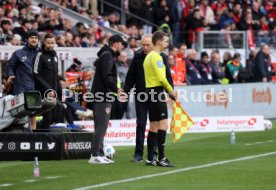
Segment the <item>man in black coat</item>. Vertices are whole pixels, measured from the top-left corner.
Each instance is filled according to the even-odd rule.
[[[146,102],[142,102],[137,100],[137,94],[146,92],[145,83],[143,64],[144,60],[146,56],[152,49],[152,35],[148,34],[142,37],[142,48],[136,51],[127,74],[124,89],[126,93],[130,92],[131,88],[135,87],[136,91],[135,96],[136,118],[137,116],[136,125],[137,123],[136,132],[136,141],[135,152],[132,161],[135,162],[139,162],[143,160],[143,154],[144,144],[145,132],[147,120],[148,108]],[[162,53],[161,55],[166,66],[166,75],[169,82],[173,87],[173,82],[171,74],[166,55]],[[145,96],[139,95],[140,100],[144,100]]]
[[[90,160],[88,162],[92,164],[109,164],[114,162],[104,156],[103,147],[104,138],[108,125],[110,117],[111,112],[112,104],[115,100],[114,96],[116,92],[120,97],[124,93],[122,89],[118,88],[117,83],[117,71],[115,63],[115,57],[117,57],[123,49],[126,44],[123,38],[119,35],[114,35],[109,38],[109,46],[103,46],[97,54],[99,58],[95,63],[96,69],[91,91],[94,97],[93,101],[94,121],[94,136],[92,144],[92,152]]]
[[[257,54],[255,62],[255,81],[258,82],[267,82],[271,81],[273,75],[275,75],[275,71],[274,71],[271,63],[271,59],[269,55],[270,50],[269,46],[265,44],[266,45],[262,45],[260,50]]]

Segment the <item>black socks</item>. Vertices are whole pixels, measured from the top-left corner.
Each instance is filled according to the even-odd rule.
[[[159,129],[157,134],[157,138],[158,152],[158,159],[160,160],[164,158],[165,157],[164,148],[166,137],[166,131]]]
[[[159,129],[157,133],[155,133],[151,131],[149,131],[147,140],[148,156],[148,160],[150,161],[154,160],[153,159],[154,146],[156,146],[156,142],[157,142],[158,150],[158,159],[160,160],[164,158],[165,156],[164,150],[164,146],[166,138],[166,131],[162,130]]]
[[[156,143],[155,143],[157,140],[157,133],[155,133],[151,131],[149,131],[147,139],[148,156],[148,160],[151,161],[153,160],[153,150]]]

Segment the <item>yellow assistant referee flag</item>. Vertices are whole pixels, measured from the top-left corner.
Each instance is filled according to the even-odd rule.
[[[186,131],[190,129],[193,125],[194,124],[192,120],[189,116],[184,110],[181,106],[179,102],[174,102],[173,105],[173,112],[171,121],[170,126],[170,130],[173,135],[174,139],[174,143],[175,143],[183,136]]]

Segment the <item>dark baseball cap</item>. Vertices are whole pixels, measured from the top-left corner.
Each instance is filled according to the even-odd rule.
[[[27,38],[32,37],[30,36],[35,36],[39,37],[38,31],[36,30],[29,30],[27,34]]]
[[[127,46],[127,43],[122,36],[118,35],[114,35],[109,38],[108,42],[110,45],[116,42],[120,42],[125,46]]]

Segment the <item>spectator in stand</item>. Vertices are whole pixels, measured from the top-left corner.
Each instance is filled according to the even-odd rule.
[[[195,7],[195,0],[187,0],[187,3],[185,3],[185,6],[183,10],[182,9],[181,25],[181,30],[184,31],[188,28],[190,28],[187,25],[189,18],[191,18]],[[188,38],[187,33],[184,33],[183,36],[186,40]],[[187,40],[184,41],[187,42]]]
[[[260,29],[258,33],[258,44],[268,44],[269,42],[269,26],[267,21],[266,16],[262,15],[260,18]]]
[[[214,12],[215,18],[217,22],[220,18],[220,17],[226,9],[227,7],[227,2],[226,4],[225,0],[218,0],[214,2],[213,2],[211,6],[211,7]]]
[[[185,61],[184,60],[186,56],[187,45],[185,44],[180,44],[179,46],[179,50],[178,48],[174,48],[175,54],[174,59],[175,57],[176,66],[177,64],[176,69],[177,81],[176,85],[183,85],[185,81],[186,73]]]
[[[12,23],[11,21],[7,19],[3,19],[2,21],[1,19],[1,23],[2,33],[7,36],[7,35],[11,35],[12,37],[13,33],[12,31],[13,27]]]
[[[74,35],[73,40],[73,47],[82,47],[81,41],[81,37],[77,35]]]
[[[198,42],[198,32],[203,31],[205,30],[206,22],[204,18],[200,16],[202,15],[201,14],[199,10],[200,9],[195,9],[193,13],[193,17],[189,20],[189,23],[187,23],[189,27],[188,29],[189,33],[189,37],[188,40],[189,44],[193,44]]]
[[[241,55],[239,53],[235,53],[232,60],[227,63],[225,71],[225,76],[229,81],[229,83],[236,83],[238,82],[239,72],[243,68],[240,62],[241,60]]]
[[[232,56],[230,52],[226,51],[225,53],[224,51],[223,58],[222,67],[223,71],[225,71],[227,64],[231,59],[232,61]]]
[[[144,0],[143,7],[143,8],[140,12],[140,17],[143,18],[151,23],[154,23],[153,10],[154,7],[153,6],[152,0]],[[151,34],[153,30],[153,26],[151,24],[144,22],[142,22],[143,27],[144,31],[144,34]]]
[[[199,71],[197,67],[198,64],[196,58],[197,53],[196,50],[192,49],[190,50],[189,51],[187,57],[185,60],[186,68],[186,81],[187,85],[198,85],[202,84],[202,76],[201,76]]]
[[[73,33],[71,31],[67,31],[65,32],[66,42],[66,47],[73,47],[74,42],[73,41]]]
[[[222,80],[225,76],[225,72],[223,70],[221,66],[220,57],[219,53],[217,52],[213,52],[215,53],[211,54],[211,60],[210,64],[212,68],[212,73],[213,83],[216,84],[221,84]]]
[[[249,74],[249,78],[248,82],[254,82],[255,72],[255,64],[257,52],[256,50],[251,50],[249,55],[249,59],[246,60],[246,70],[247,70]]]
[[[215,29],[216,27],[216,23],[213,10],[211,8],[209,5],[209,1],[207,0],[200,0],[200,5],[198,7],[200,11],[202,17],[205,18],[206,24],[210,29]]]
[[[66,47],[66,39],[64,35],[61,35],[56,38],[57,42],[57,46],[60,47]]]
[[[177,57],[179,53],[179,50],[177,46],[172,46],[170,47],[169,48],[169,54],[174,55],[172,56]]]
[[[257,1],[253,1],[252,6],[252,20],[256,22],[257,24],[258,22],[259,21],[260,21],[261,12],[260,11],[261,4]]]
[[[20,46],[23,44],[21,43],[22,39],[21,36],[17,34],[14,34],[12,38],[11,44],[14,46]]]
[[[174,85],[178,85],[178,81],[177,70],[177,64],[175,60],[175,57],[171,54],[169,54],[168,57],[168,63],[170,67],[171,73],[171,74],[173,81]]]
[[[28,30],[30,30],[32,26],[31,21],[31,20],[24,19],[22,22],[21,26],[20,27],[16,27],[13,29],[13,33],[16,34],[20,35],[22,37],[22,41],[25,42],[27,42],[27,36]]]
[[[70,67],[65,71],[67,72],[80,72],[82,68],[82,62],[80,61],[76,58],[75,59],[74,57],[73,62]]]
[[[255,81],[258,82],[270,82],[272,78],[273,75],[275,75],[275,71],[273,69],[271,62],[270,53],[270,49],[268,45],[264,44],[265,45],[262,45],[260,50],[257,54],[255,64]]]
[[[156,3],[156,5],[154,7],[154,23],[158,25],[159,26],[160,26],[164,23],[169,23],[170,19],[169,14],[169,7],[167,5],[167,1],[165,0],[157,0]]]
[[[225,10],[221,15],[219,20],[218,21],[218,28],[221,29],[225,29],[226,24],[227,25],[232,25],[230,24],[235,23],[235,21],[233,17],[234,17],[233,10],[231,9],[228,10],[228,8],[225,8]]]
[[[207,52],[202,52],[201,54],[201,58],[200,62],[197,67],[198,70],[202,78],[202,84],[213,84],[213,77],[212,75],[213,71],[211,65],[209,61],[209,54],[208,56]]]
[[[231,24],[226,22],[225,22],[222,29],[220,30],[224,33],[221,33],[219,36],[223,38],[218,38],[219,42],[218,40],[218,44],[220,44],[220,47],[228,48],[232,49],[233,48],[233,44],[231,34],[230,36],[229,31],[231,31]],[[222,14],[221,19],[223,16]]]
[[[90,27],[85,26],[85,24],[81,22],[77,22],[76,24],[72,29],[72,33],[75,35],[77,35],[81,37],[84,37],[85,33],[86,35],[87,29]]]
[[[175,45],[179,45],[180,39],[180,16],[178,10],[178,0],[167,0],[167,5],[169,8],[169,12],[168,10],[169,16],[169,25],[172,30],[173,34],[173,38],[172,36],[173,41],[172,44]]]
[[[240,20],[242,16],[242,9],[241,4],[237,3],[235,5],[234,3],[233,12],[233,18],[235,22],[235,24],[239,23]]]
[[[125,50],[127,54],[127,56],[131,58],[133,57],[137,47],[136,42],[136,38],[132,37],[131,36],[128,40],[128,46]]]
[[[238,29],[243,31],[247,31],[248,42],[249,48],[254,48],[255,46],[254,31],[258,31],[260,29],[260,25],[259,21],[253,21],[252,18],[252,13],[246,13],[245,18],[240,20],[240,22],[238,24]]]

